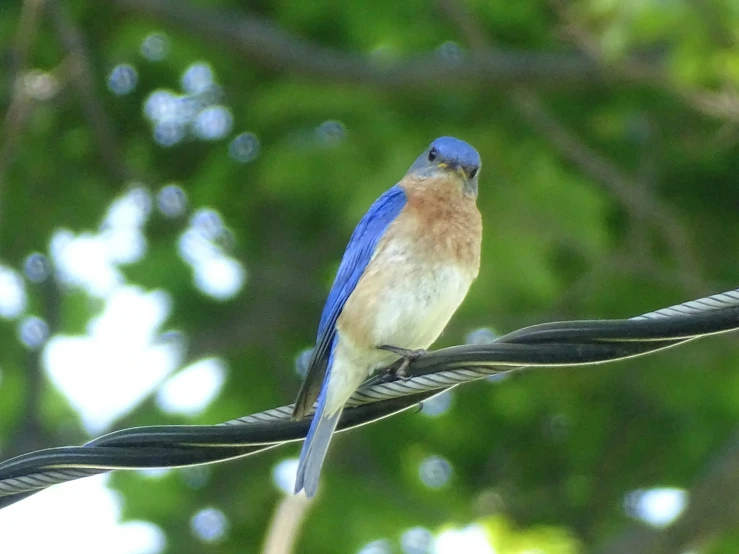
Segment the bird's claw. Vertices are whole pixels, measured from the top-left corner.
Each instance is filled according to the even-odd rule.
[[[411,362],[415,361],[417,358],[426,353],[426,350],[422,349],[410,349],[388,345],[380,345],[378,349],[389,351],[401,357],[403,361],[397,369],[391,370],[391,373],[396,377],[404,380],[408,379],[407,370]]]

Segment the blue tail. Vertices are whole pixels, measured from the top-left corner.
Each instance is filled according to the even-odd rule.
[[[329,416],[324,416],[328,375],[318,400],[318,405],[301,452],[295,485],[295,494],[304,489],[307,496],[311,497],[315,494],[318,484],[321,469],[331,438],[340,418],[343,408]]]

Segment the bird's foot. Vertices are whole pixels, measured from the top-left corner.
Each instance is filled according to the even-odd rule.
[[[407,369],[412,362],[422,355],[426,353],[426,350],[422,349],[410,349],[388,345],[382,345],[377,348],[391,352],[401,357],[403,361],[397,369],[391,370],[392,375],[402,379],[407,379]]]

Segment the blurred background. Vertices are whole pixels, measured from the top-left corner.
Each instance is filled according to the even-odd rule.
[[[482,272],[437,346],[483,341],[525,325],[563,319],[624,318],[738,286],[739,186],[739,4],[733,0],[474,0],[331,2],[204,0],[13,0],[0,6],[0,459],[51,446],[79,444],[112,429],[154,424],[212,424],[293,402],[329,285],[352,229],[373,200],[398,180],[431,139],[450,134],[474,144],[483,158],[479,200],[484,226]],[[7,553],[44,551],[124,554],[286,552],[383,554],[730,553],[739,551],[739,356],[733,335],[713,337],[643,358],[597,367],[527,372],[459,387],[422,408],[336,437],[314,502],[290,495],[299,444],[245,459],[201,468],[118,473],[61,485],[0,511],[0,548]]]

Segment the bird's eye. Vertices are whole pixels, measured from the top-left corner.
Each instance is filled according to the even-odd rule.
[[[474,179],[476,176],[478,172],[478,168],[474,168],[470,171],[469,176],[470,179]]]
[[[436,149],[437,148],[431,148],[428,154],[428,160],[432,162],[437,158],[438,153]]]

